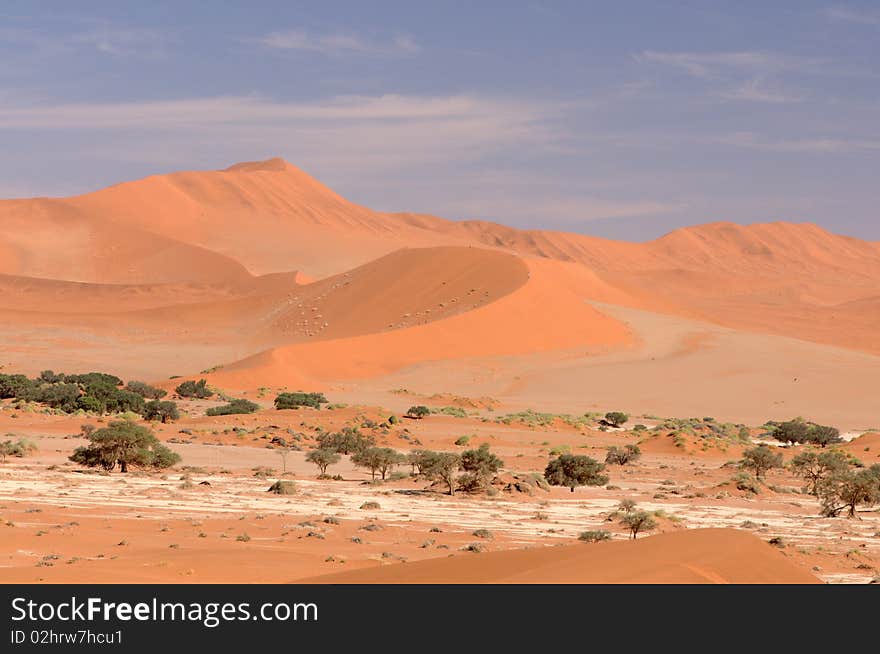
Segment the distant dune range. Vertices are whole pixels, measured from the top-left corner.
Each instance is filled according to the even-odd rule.
[[[833,234],[811,224],[778,223],[744,226],[721,222],[678,230],[648,243],[617,242],[576,234],[520,230],[481,221],[456,222],[430,216],[376,212],[349,202],[285,161],[276,159],[207,172],[186,172],[151,177],[66,199],[0,200],[0,365],[32,373],[44,368],[72,370],[99,369],[156,381],[218,367],[211,380],[231,390],[271,386],[379,389],[400,378],[427,392],[482,390],[526,404],[546,397],[528,394],[530,380],[566,364],[568,376],[552,400],[562,407],[583,406],[581,378],[595,383],[604,357],[624,357],[634,378],[654,379],[668,362],[724,346],[701,367],[669,368],[671,374],[729,376],[744,366],[760,377],[762,362],[738,359],[738,337],[759,353],[761,335],[768,335],[767,349],[796,352],[791,379],[840,379],[829,388],[829,407],[837,396],[866,409],[848,418],[865,427],[879,412],[865,385],[880,368],[880,245]],[[743,381],[742,394],[754,393],[757,414],[823,411],[812,398],[799,406],[796,393],[782,404]],[[692,390],[687,398],[676,396],[675,382],[666,384],[654,405],[671,411],[695,404]],[[623,388],[620,397],[601,398],[638,412],[640,397],[627,397]],[[665,315],[664,330],[654,331],[644,313]],[[615,316],[606,304],[637,311]],[[584,362],[582,378],[571,373],[573,363]]]

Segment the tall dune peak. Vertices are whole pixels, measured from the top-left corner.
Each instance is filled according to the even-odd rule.
[[[242,162],[234,164],[222,170],[222,172],[281,172],[294,167],[282,157],[273,157],[265,160]]]

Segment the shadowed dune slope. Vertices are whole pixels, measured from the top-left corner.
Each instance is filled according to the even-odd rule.
[[[591,286],[591,279],[574,276],[559,262],[536,259],[521,260],[511,257],[510,266],[526,263],[529,275],[528,282],[494,302],[483,304],[479,293],[459,296],[464,312],[443,319],[390,331],[293,344],[271,349],[228,366],[211,376],[213,383],[230,388],[251,388],[261,380],[269,385],[296,385],[304,382],[362,378],[385,374],[403,367],[426,362],[460,358],[529,353],[576,347],[612,347],[630,345],[632,334],[622,323],[603,314],[585,302],[584,295]],[[497,269],[497,265],[488,268],[490,279],[477,280],[472,277],[461,289],[479,281],[478,288],[492,288],[490,280]],[[365,313],[363,320],[372,319]]]
[[[780,552],[749,533],[733,529],[693,529],[672,532],[631,541],[614,541],[592,544],[578,544],[476,554],[462,552],[450,557],[368,568],[297,580],[302,583],[344,584],[379,583],[547,583],[761,584],[770,583],[810,584],[820,582],[813,575],[790,561]]]

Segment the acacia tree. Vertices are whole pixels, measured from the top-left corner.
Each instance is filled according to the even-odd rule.
[[[93,431],[88,435],[90,445],[78,447],[69,458],[73,462],[92,467],[101,467],[111,472],[118,464],[122,473],[128,472],[129,466],[157,469],[169,468],[180,461],[180,456],[162,444],[149,429],[126,420],[111,422],[107,427]]]
[[[354,453],[351,458],[352,462],[357,466],[370,469],[372,479],[375,480],[377,471],[381,474],[381,479],[385,480],[388,471],[398,464],[402,462],[404,458],[401,454],[390,448],[370,447]]]
[[[759,479],[763,479],[764,474],[770,469],[775,468],[782,467],[783,458],[781,452],[776,452],[767,445],[763,444],[743,452],[743,457],[739,463],[740,467],[747,470],[753,470],[755,475]]]
[[[621,520],[622,525],[627,527],[630,531],[632,540],[636,538],[639,531],[649,531],[657,527],[657,522],[651,514],[642,510],[627,512]]]
[[[589,457],[582,455],[563,454],[549,462],[545,469],[544,476],[548,484],[569,487],[572,493],[577,486],[596,486],[605,485],[608,481],[608,475],[603,473],[605,465]]]
[[[627,463],[634,462],[641,457],[641,451],[637,444],[628,444],[623,447],[612,446],[608,448],[605,461],[606,464],[611,464],[626,465]]]
[[[424,475],[430,479],[445,482],[448,487],[448,495],[454,496],[456,485],[456,474],[460,467],[461,463],[461,458],[459,454],[448,452],[427,452],[423,452],[421,470]]]
[[[145,404],[143,414],[144,418],[149,421],[159,420],[164,424],[172,420],[176,420],[180,418],[178,408],[176,403],[172,401],[160,400],[151,400]]]
[[[318,468],[322,477],[326,476],[326,471],[329,466],[339,462],[342,457],[336,451],[329,449],[319,449],[312,450],[306,455],[305,460],[316,465]]]
[[[818,497],[818,488],[821,482],[835,474],[845,472],[850,469],[850,458],[842,452],[834,450],[825,452],[806,451],[798,454],[791,460],[789,467],[793,474],[804,479],[805,483],[804,491]]]
[[[472,489],[478,489],[483,487],[489,482],[505,463],[490,450],[488,444],[484,443],[479,448],[465,451],[461,455],[460,464],[462,469],[467,473],[461,480],[464,487]]]
[[[817,491],[822,507],[822,515],[829,517],[836,517],[846,508],[848,518],[858,518],[857,511],[858,505],[872,506],[880,501],[880,464],[876,464],[868,468],[855,471],[851,470],[835,473],[819,482]]]
[[[629,415],[623,412],[617,411],[613,411],[605,414],[605,421],[612,426],[619,427],[626,423],[629,419]]]
[[[405,415],[407,417],[417,419],[421,419],[425,417],[430,414],[430,409],[423,405],[416,405],[410,407],[407,411]]]

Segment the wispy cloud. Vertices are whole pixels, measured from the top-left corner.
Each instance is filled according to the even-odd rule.
[[[769,151],[797,153],[818,153],[822,154],[873,151],[880,150],[880,139],[845,139],[829,137],[790,139],[768,139],[751,132],[740,132],[714,139],[716,143],[745,148]]]
[[[163,53],[166,43],[166,36],[156,31],[120,27],[109,24],[100,24],[86,30],[62,35],[49,34],[37,29],[25,28],[0,28],[0,47],[4,44],[20,47],[46,55],[68,55],[75,52],[88,51],[96,51],[104,54],[118,56],[145,55],[152,56]]]
[[[834,20],[846,22],[880,26],[880,11],[869,11],[851,8],[844,6],[834,6],[826,9],[825,13],[830,18]]]
[[[736,87],[719,91],[717,94],[721,99],[736,101],[769,103],[774,104],[796,103],[805,100],[803,95],[787,91],[777,87],[769,87],[759,78],[748,80]]]
[[[643,63],[651,63],[675,67],[694,77],[709,78],[729,71],[772,73],[794,70],[803,71],[817,71],[828,61],[821,58],[795,56],[778,53],[761,51],[715,52],[663,52],[647,50],[636,55],[636,60]]]
[[[260,37],[245,40],[271,49],[307,52],[330,56],[354,55],[372,57],[397,57],[414,55],[420,51],[420,47],[411,36],[399,35],[385,41],[370,39],[356,34],[336,33],[319,35],[300,30],[291,30],[270,33]]]

